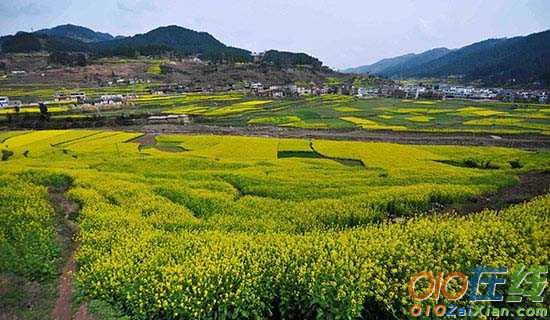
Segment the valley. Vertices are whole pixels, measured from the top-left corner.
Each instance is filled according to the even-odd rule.
[[[316,6],[303,6],[298,29],[292,24],[298,4],[287,2],[270,35],[254,20],[257,15],[269,25],[272,3],[263,3],[251,15],[249,2],[233,31],[223,30],[231,11],[243,3],[235,2],[224,12],[222,3],[211,4],[213,17],[203,20],[195,10],[208,4],[173,2],[161,8],[142,0],[129,4],[94,4],[94,25],[116,32],[106,33],[70,23],[0,35],[0,320],[20,320],[355,319],[368,320],[441,318],[457,310],[486,310],[484,314],[462,314],[468,319],[519,319],[523,310],[532,318],[546,318],[550,291],[546,290],[550,250],[550,130],[548,30],[510,38],[488,39],[454,49],[434,45],[429,19],[409,9],[423,6],[430,17],[459,16],[462,9],[440,2],[428,6],[410,3],[385,12],[389,22],[373,13],[385,3],[368,3],[366,11],[339,4],[326,13]],[[336,70],[307,51],[347,62],[372,52],[397,52],[426,45],[436,48],[419,53],[401,55],[356,68]],[[172,24],[180,19],[197,27],[216,21],[212,34]],[[34,6],[0,6],[15,16]],[[353,19],[336,15],[340,7],[361,13]],[[77,1],[55,13],[60,17],[78,7]],[[142,21],[153,11],[156,28]],[[263,49],[259,53],[230,43]],[[437,16],[428,11],[450,6]],[[410,27],[409,17],[423,25]],[[20,24],[10,17],[0,23]],[[463,21],[480,23],[468,15]],[[476,30],[478,39],[488,34]],[[335,31],[347,24],[346,32]]]

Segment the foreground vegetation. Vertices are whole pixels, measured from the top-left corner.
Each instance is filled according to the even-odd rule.
[[[468,271],[478,264],[513,268],[519,265],[549,265],[550,240],[547,231],[550,221],[550,199],[548,195],[501,212],[487,211],[469,216],[433,215],[431,209],[515,184],[521,172],[550,170],[548,151],[528,151],[500,148],[426,146],[407,146],[395,144],[217,136],[157,136],[157,145],[141,146],[135,140],[140,134],[108,131],[71,130],[65,131],[10,132],[0,134],[0,147],[4,156],[0,166],[0,254],[3,258],[0,271],[38,280],[56,276],[60,253],[55,240],[55,218],[47,199],[47,186],[71,185],[67,196],[81,204],[77,278],[79,296],[106,304],[136,319],[291,318],[344,318],[403,317],[403,309],[411,305],[406,289],[409,277],[419,271]],[[241,104],[241,107],[263,107],[263,104]]]

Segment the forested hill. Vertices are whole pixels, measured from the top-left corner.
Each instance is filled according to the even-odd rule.
[[[458,77],[468,81],[480,81],[487,84],[504,84],[540,82],[550,84],[550,30],[525,36],[511,38],[491,39],[472,44],[455,50],[449,50],[444,48],[431,50],[417,55],[408,55],[390,59],[385,59],[372,65],[346,70],[347,72],[368,73],[394,78],[433,78]],[[388,61],[396,62],[388,64]]]
[[[197,56],[205,60],[217,62],[221,61],[236,62],[250,62],[255,59],[250,51],[225,45],[208,33],[200,32],[177,26],[160,27],[149,32],[128,37],[113,37],[109,34],[99,33],[87,28],[69,25],[65,25],[32,33],[20,32],[14,35],[5,36],[0,38],[0,51],[6,53],[27,53],[31,52],[68,53],[84,53],[93,57],[102,57],[113,56],[132,57],[142,55],[152,55],[171,54],[179,56]],[[318,59],[303,53],[282,52],[271,50],[262,55],[259,62],[286,67],[297,65],[308,65],[317,69],[323,65]]]
[[[35,34],[48,35],[46,36],[68,38],[85,42],[97,42],[113,40],[114,38],[111,34],[98,32],[92,30],[88,28],[83,27],[70,24],[65,24],[67,25],[63,25],[48,29],[42,29],[34,32]]]

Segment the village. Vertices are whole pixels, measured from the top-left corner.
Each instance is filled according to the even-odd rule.
[[[489,88],[442,83],[434,84],[405,84],[395,81],[389,81],[367,86],[357,85],[358,81],[346,80],[339,80],[322,84],[312,82],[308,83],[303,82],[286,84],[266,83],[254,81],[243,81],[221,87],[175,84],[155,84],[147,79],[128,79],[118,78],[108,82],[101,90],[105,93],[100,95],[87,93],[86,88],[74,90],[61,90],[54,93],[51,98],[38,101],[23,101],[16,99],[12,99],[8,96],[0,96],[0,108],[13,108],[17,111],[23,106],[37,105],[42,102],[46,104],[64,102],[70,102],[80,105],[114,105],[123,104],[139,97],[134,86],[139,85],[147,85],[146,93],[150,95],[164,96],[179,95],[189,93],[202,93],[207,94],[224,92],[229,93],[233,92],[240,93],[248,96],[275,99],[296,98],[310,95],[317,96],[328,94],[333,94],[356,97],[360,99],[379,98],[386,98],[436,100],[456,99],[465,100],[500,101],[505,102],[548,103],[548,98],[550,91],[544,90]],[[120,88],[126,88],[125,93],[118,93]]]

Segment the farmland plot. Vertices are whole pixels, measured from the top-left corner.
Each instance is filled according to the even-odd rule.
[[[18,265],[1,265],[3,272],[17,272],[27,277],[38,266],[48,274],[54,274],[59,252],[53,240],[55,227],[51,209],[44,196],[46,186],[62,182],[69,183],[68,197],[82,206],[76,221],[79,226],[76,276],[79,294],[86,300],[101,301],[135,319],[292,318],[364,318],[375,315],[390,317],[400,315],[412,302],[406,292],[408,278],[418,271],[440,269],[444,271],[467,270],[478,264],[513,267],[521,264],[546,265],[550,262],[547,231],[550,221],[550,198],[547,194],[530,202],[498,212],[486,211],[466,216],[432,214],[431,208],[460,203],[466,199],[517,184],[519,173],[550,170],[549,152],[482,147],[410,146],[394,144],[314,140],[211,136],[160,135],[156,139],[157,143],[180,147],[178,152],[166,152],[159,148],[140,148],[136,140],[141,134],[109,131],[29,131],[1,135],[0,149],[12,152],[12,156],[0,163],[1,214],[9,216],[15,203],[26,203],[15,212],[35,224],[32,229],[15,217],[3,221],[0,227],[0,254],[13,256]],[[20,225],[17,241],[10,245],[14,226]],[[39,248],[26,240],[40,234]],[[334,159],[355,160],[363,165],[350,165]]]

